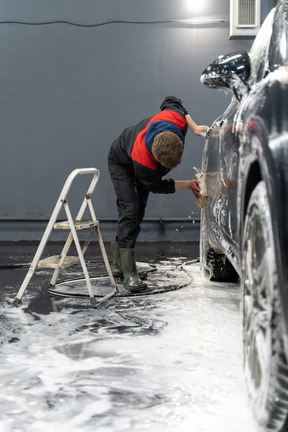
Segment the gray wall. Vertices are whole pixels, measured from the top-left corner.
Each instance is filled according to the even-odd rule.
[[[200,74],[207,64],[220,54],[240,49],[249,49],[252,42],[248,40],[229,40],[229,0],[145,0],[2,0],[0,4],[0,56],[1,60],[0,75],[1,102],[0,129],[1,156],[0,163],[1,194],[0,225],[0,240],[29,239],[29,222],[45,220],[49,218],[66,177],[75,168],[95,166],[101,170],[101,178],[95,194],[95,208],[100,221],[116,219],[115,200],[106,165],[107,154],[110,144],[126,126],[133,124],[142,118],[158,112],[161,101],[167,95],[175,95],[181,98],[195,121],[200,124],[210,124],[228,105],[230,97],[219,92],[206,89],[199,81]],[[175,219],[184,220],[191,214],[198,221],[200,213],[191,194],[184,190],[175,195],[151,195],[147,210],[147,218]],[[184,161],[169,176],[176,179],[194,178],[193,166],[200,167],[204,140],[188,132]],[[262,15],[265,16],[274,2],[268,0],[262,3]],[[194,25],[181,21],[192,17]],[[17,232],[21,223],[23,228],[20,237]],[[74,197],[82,191],[76,186]],[[207,19],[214,22],[207,25]]]

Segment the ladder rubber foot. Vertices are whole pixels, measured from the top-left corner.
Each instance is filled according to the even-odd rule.
[[[97,307],[100,303],[95,297],[94,298],[90,298],[91,303],[92,307]]]
[[[13,302],[13,304],[15,307],[19,307],[21,304],[23,302],[16,297]]]

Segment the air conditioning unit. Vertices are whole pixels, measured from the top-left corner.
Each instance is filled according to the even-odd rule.
[[[260,27],[260,12],[261,0],[230,0],[230,32],[229,39],[236,39],[245,38],[249,39],[255,37]]]

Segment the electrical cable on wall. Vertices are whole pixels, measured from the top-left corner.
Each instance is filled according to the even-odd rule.
[[[221,19],[201,20],[189,20],[168,19],[164,20],[142,21],[116,20],[108,20],[96,23],[83,23],[65,19],[56,19],[44,21],[40,21],[34,22],[14,19],[12,20],[0,20],[0,24],[11,24],[28,25],[35,26],[57,24],[65,24],[82,27],[97,27],[114,24],[159,24],[176,23],[195,26],[216,24],[229,23],[229,19],[219,18]]]

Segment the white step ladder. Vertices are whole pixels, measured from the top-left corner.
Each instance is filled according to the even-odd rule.
[[[54,209],[42,238],[30,267],[14,301],[15,306],[19,304],[28,285],[37,268],[53,268],[54,272],[50,283],[50,287],[54,288],[61,269],[80,263],[82,267],[92,306],[96,306],[99,303],[113,296],[117,291],[117,289],[107,256],[102,238],[98,221],[95,214],[91,199],[96,185],[99,179],[100,173],[98,169],[94,168],[86,168],[82,169],[75,169],[68,177],[64,185]],[[103,297],[96,299],[92,290],[91,282],[84,257],[84,255],[91,241],[94,232],[96,232],[100,248],[112,287],[112,291]],[[73,220],[69,206],[67,196],[73,182],[76,176],[90,173],[93,177],[85,196],[75,220]],[[60,255],[50,257],[40,260],[50,235],[54,229],[57,230],[71,230]],[[76,231],[89,229],[89,236],[82,248]],[[67,256],[68,252],[73,241],[76,247],[78,256]],[[60,212],[64,208],[68,220],[56,222]],[[91,220],[82,220],[86,209],[90,210]]]

